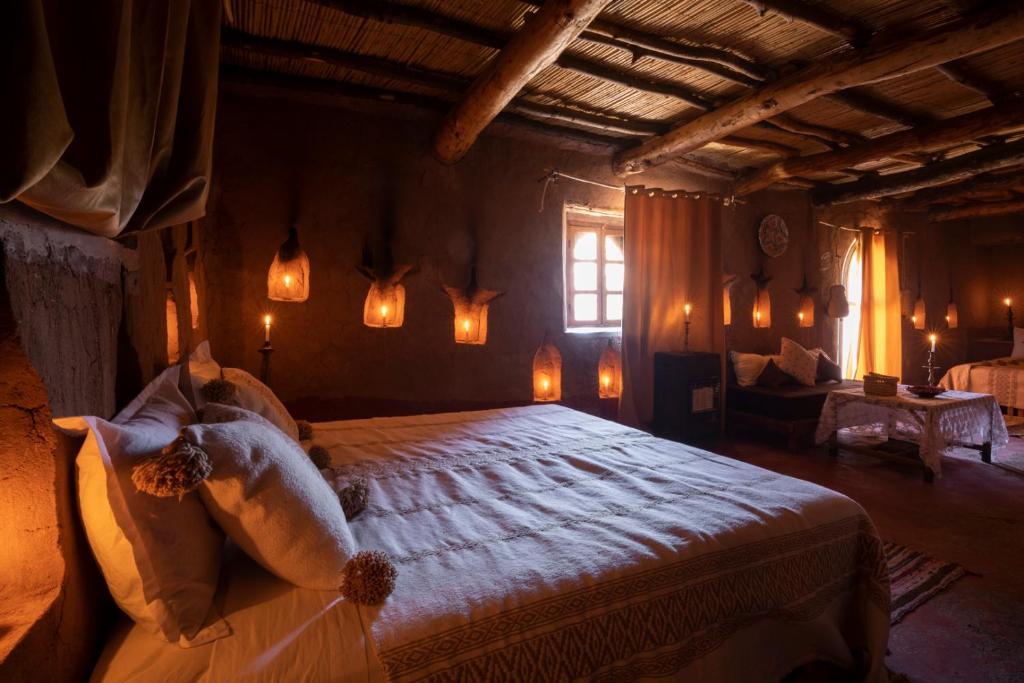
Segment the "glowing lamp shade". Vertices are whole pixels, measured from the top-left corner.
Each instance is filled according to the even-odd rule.
[[[756,291],[754,304],[752,312],[752,323],[755,328],[771,328],[771,302],[768,290],[759,288]]]
[[[561,397],[561,356],[556,346],[545,337],[544,341],[535,354],[533,361],[533,401],[538,402],[560,401]]]
[[[447,285],[441,285],[452,302],[454,311],[454,338],[456,343],[475,345],[483,345],[487,341],[489,305],[491,301],[502,294],[502,292],[482,289],[477,284],[475,267],[471,271],[469,283],[466,287],[455,287]]]
[[[956,303],[952,301],[950,301],[947,306],[946,319],[948,329],[956,329],[958,326],[958,309]]]
[[[166,323],[167,356],[169,365],[174,365],[180,360],[180,348],[177,304],[173,292],[168,290],[166,294],[165,309]]]
[[[914,305],[912,318],[911,317],[914,328],[920,330],[925,329],[926,323],[926,308],[924,299],[919,296]]]
[[[621,393],[622,378],[621,357],[619,352],[614,346],[610,339],[600,357],[598,365],[598,376],[599,398],[606,399],[619,398]]]
[[[297,234],[297,228],[289,228],[289,234],[287,239],[278,250],[270,267],[268,275],[268,298],[275,301],[294,302],[301,302],[306,301],[309,295],[310,265],[308,257],[299,244]]]
[[[377,328],[394,328],[401,327],[404,322],[405,296],[405,287],[399,283],[393,283],[375,281],[371,285],[364,303],[363,320],[365,326]]]
[[[800,297],[797,314],[799,327],[804,328],[809,328],[814,326],[814,318],[815,308],[813,296],[805,294]]]
[[[850,309],[845,286],[837,284],[829,287],[829,296],[827,308],[828,316],[837,319],[844,318],[849,315]]]

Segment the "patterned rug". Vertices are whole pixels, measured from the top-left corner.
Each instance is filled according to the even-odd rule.
[[[891,597],[891,624],[896,624],[909,613],[947,589],[955,582],[967,574],[966,570],[957,564],[935,559],[902,545],[886,542],[884,546],[890,575]]]

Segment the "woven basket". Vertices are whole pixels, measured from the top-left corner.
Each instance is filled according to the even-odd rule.
[[[868,374],[864,376],[863,387],[864,393],[867,395],[887,397],[892,397],[897,395],[897,388],[898,382],[897,378]]]

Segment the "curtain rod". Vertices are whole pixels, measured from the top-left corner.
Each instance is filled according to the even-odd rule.
[[[538,180],[545,182],[542,194],[539,211],[543,211],[547,190],[551,183],[561,178],[625,193],[627,189],[625,186],[614,185],[575,176],[562,172],[556,169],[552,169]],[[725,196],[707,192],[669,191],[650,189],[652,197],[655,192],[675,198],[680,197],[698,199],[704,197],[721,202],[725,206],[748,203],[744,200],[740,200],[733,195]],[[633,194],[637,192],[638,188],[633,188]]]

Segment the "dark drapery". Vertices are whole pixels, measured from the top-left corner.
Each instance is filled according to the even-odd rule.
[[[212,143],[216,105],[221,2],[214,0],[19,0],[2,4],[0,18],[0,203],[17,200],[60,220],[110,238],[122,231],[179,224],[202,216],[210,182]]]

